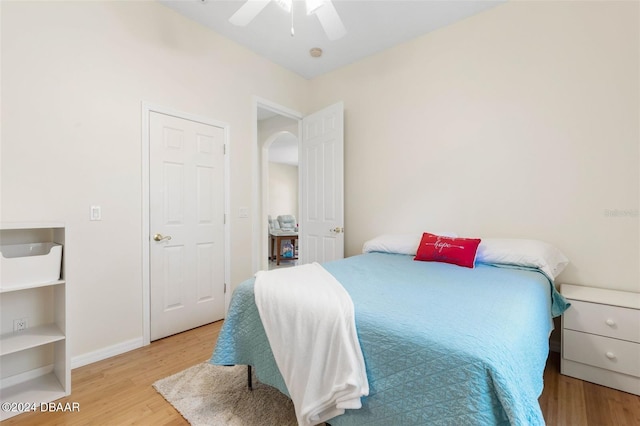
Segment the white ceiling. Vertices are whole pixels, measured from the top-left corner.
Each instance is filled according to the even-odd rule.
[[[506,0],[481,1],[477,0],[333,0],[334,5],[347,30],[347,35],[335,41],[329,41],[315,15],[307,16],[303,0],[294,0],[293,11],[295,37],[290,36],[291,16],[273,1],[262,10],[250,24],[245,27],[235,26],[227,21],[243,4],[245,0],[157,0],[162,4],[236,42],[307,79],[313,78],[349,64],[380,51],[409,40],[501,4]],[[319,46],[324,52],[321,58],[312,58],[308,50]]]
[[[298,165],[298,138],[288,132],[284,134],[280,135],[273,141],[269,148],[269,161],[272,162],[290,165]]]

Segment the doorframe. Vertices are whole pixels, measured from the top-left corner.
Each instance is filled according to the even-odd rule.
[[[150,344],[150,329],[151,325],[150,310],[150,229],[150,175],[150,134],[149,129],[150,113],[154,112],[221,128],[224,132],[225,155],[224,160],[224,209],[225,221],[224,228],[225,306],[225,315],[228,309],[231,296],[230,285],[230,228],[229,224],[230,212],[230,149],[229,124],[216,120],[177,110],[164,106],[145,101],[141,102],[142,121],[142,219],[142,284],[143,342],[145,346]]]
[[[258,137],[258,108],[269,110],[279,115],[298,121],[298,147],[300,152],[302,137],[302,122],[303,114],[297,111],[260,97],[253,95],[252,104],[252,136],[253,142],[252,146],[253,168],[253,185],[252,211],[257,213],[253,215],[252,230],[253,235],[252,254],[252,270],[254,274],[261,269],[268,256],[268,232],[267,213],[264,208],[268,202],[268,192],[265,181],[264,158],[260,162],[263,148]],[[300,183],[303,170],[299,160],[298,167],[298,195],[299,205],[298,218],[302,214],[303,208],[300,201],[301,191]]]

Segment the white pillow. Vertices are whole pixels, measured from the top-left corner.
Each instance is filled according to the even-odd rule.
[[[363,248],[363,253],[376,252],[382,252],[402,254],[413,255],[415,256],[422,237],[423,233],[415,234],[387,234],[381,235],[364,243]],[[457,237],[457,235],[449,232],[443,233],[432,233],[438,235],[452,237]]]
[[[486,239],[483,237],[477,251],[476,262],[492,264],[504,264],[538,268],[553,281],[564,269],[570,260],[558,249],[552,245],[542,241],[523,239]]]

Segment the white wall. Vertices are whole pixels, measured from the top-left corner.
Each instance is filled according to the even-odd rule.
[[[70,306],[69,311],[72,358],[127,347],[142,341],[142,247],[141,104],[143,100],[230,124],[231,195],[231,272],[232,286],[252,275],[251,260],[246,254],[252,242],[251,219],[237,218],[238,207],[252,206],[253,95],[303,111],[306,103],[309,82],[153,2],[3,2],[1,19],[2,59],[2,148],[1,221],[61,221],[67,224],[67,272]],[[89,222],[89,207],[101,204],[103,221]]]
[[[269,213],[274,220],[279,215],[289,215],[298,216],[298,166],[269,162]]]
[[[561,248],[573,262],[558,281],[640,291],[639,204],[639,107],[640,43],[639,2],[510,2],[311,81],[312,110],[342,99],[345,104],[345,204],[346,254],[359,254],[364,241],[384,232],[454,230],[462,236],[534,238],[545,240]]]

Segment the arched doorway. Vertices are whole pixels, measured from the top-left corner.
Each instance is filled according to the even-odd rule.
[[[273,195],[269,186],[270,168],[270,155],[279,169],[290,169],[288,175],[292,175],[291,171],[293,164],[297,168],[297,154],[299,147],[299,136],[301,115],[296,112],[277,105],[273,105],[266,101],[256,101],[256,108],[256,171],[256,179],[255,184],[256,194],[254,208],[256,212],[254,224],[255,235],[254,256],[254,271],[269,269],[269,234],[268,217],[273,211],[270,206]],[[299,218],[300,213],[299,204],[300,195],[299,190],[299,176],[295,184],[297,193],[296,202],[295,211],[279,214],[292,214]]]
[[[298,137],[290,131],[278,131],[266,138],[263,147],[263,190],[265,194],[265,202],[262,209],[268,216],[275,220],[280,215],[290,215],[298,217],[299,207],[299,181],[298,158]],[[270,243],[266,253],[269,258],[273,259],[272,244]],[[294,265],[295,261],[287,261],[280,264],[281,267]],[[272,261],[268,263],[268,269],[276,268],[276,263]]]

